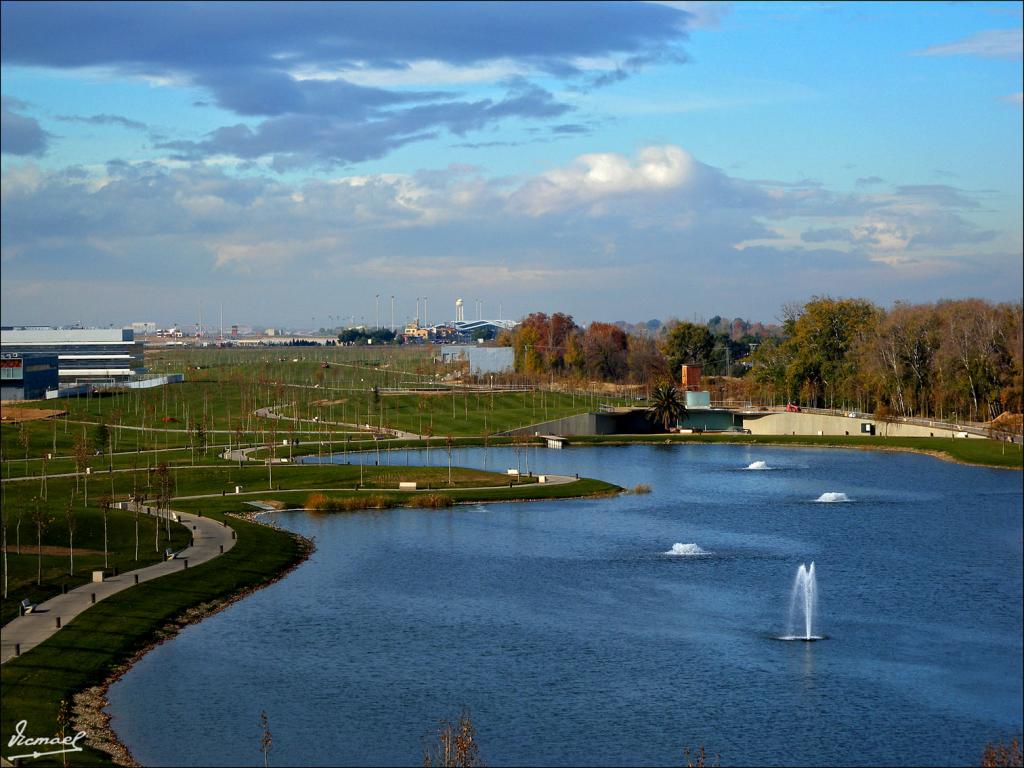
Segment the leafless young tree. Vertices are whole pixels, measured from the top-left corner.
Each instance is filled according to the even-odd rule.
[[[104,557],[104,568],[108,567],[108,514],[114,502],[113,497],[108,494],[102,494],[99,499],[98,502],[101,509],[103,525]]]
[[[50,515],[42,500],[38,497],[33,497],[31,501],[32,507],[32,521],[36,528],[37,536],[37,585],[41,587],[41,568],[42,548],[41,539],[43,530],[50,520]]]
[[[476,730],[468,710],[463,709],[457,722],[453,723],[447,719],[440,721],[438,730],[434,739],[424,746],[423,759],[424,768],[479,768],[483,766],[476,740]]]
[[[74,575],[74,563],[73,540],[75,531],[77,526],[76,515],[73,504],[74,500],[74,492],[72,492],[68,502],[64,509],[64,515],[68,529],[69,539],[69,555],[70,559],[69,566],[69,575]]]
[[[260,722],[262,733],[260,741],[260,749],[264,757],[264,767],[268,768],[269,764],[269,754],[272,748],[273,742],[272,734],[269,728],[269,720],[265,710],[260,713]]]

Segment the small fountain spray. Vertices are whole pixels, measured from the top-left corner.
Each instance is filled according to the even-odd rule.
[[[798,640],[808,642],[823,639],[819,636],[814,634],[814,620],[817,607],[817,588],[814,561],[809,567],[805,564],[801,564],[797,571],[792,590],[789,613],[788,634],[780,639],[787,640]],[[799,618],[802,613],[803,619],[803,634],[799,635]]]

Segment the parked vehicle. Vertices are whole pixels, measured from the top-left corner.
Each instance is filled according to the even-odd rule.
[[[797,405],[792,403],[787,403],[786,408],[785,407],[786,412],[801,412],[801,408]]]

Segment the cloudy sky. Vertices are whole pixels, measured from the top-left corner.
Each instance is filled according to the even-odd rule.
[[[450,319],[457,295],[489,316],[565,310],[581,321],[726,315],[771,321],[783,303],[820,294],[867,297],[883,304],[967,296],[1016,300],[1022,293],[1022,23],[1020,3],[440,3],[26,3],[2,3],[2,323],[119,324],[137,320],[194,323],[201,300],[210,319],[223,307],[226,322],[304,327],[374,319],[376,293],[387,323],[394,294],[398,322],[414,314],[417,296],[429,296],[430,320]]]

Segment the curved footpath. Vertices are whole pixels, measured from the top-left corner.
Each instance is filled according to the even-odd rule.
[[[62,627],[93,604],[92,594],[97,602],[140,583],[146,582],[181,570],[187,567],[204,563],[231,549],[237,542],[232,528],[211,519],[171,510],[171,514],[176,515],[180,523],[191,529],[193,544],[177,553],[176,558],[107,578],[102,582],[88,583],[41,603],[30,614],[14,619],[0,630],[0,665],[15,656],[15,645],[20,646],[20,653],[24,654],[59,631],[57,621],[58,616]],[[146,515],[155,512],[154,508],[142,507]]]

